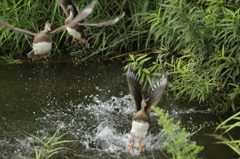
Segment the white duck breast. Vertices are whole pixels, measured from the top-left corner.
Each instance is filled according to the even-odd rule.
[[[79,40],[81,39],[81,34],[75,30],[69,27],[66,27],[67,30],[70,35]]]
[[[146,136],[147,134],[148,129],[149,127],[149,123],[147,122],[141,122],[133,121],[132,124],[131,135],[133,135],[133,136],[141,139],[142,138]]]
[[[33,43],[33,48],[34,52],[35,52],[39,55],[40,55],[50,52],[50,51],[52,47],[52,43],[48,42],[40,42],[36,43]]]

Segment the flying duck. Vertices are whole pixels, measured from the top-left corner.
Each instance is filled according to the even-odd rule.
[[[86,48],[90,48],[90,46],[86,39],[85,40],[85,35],[82,30],[82,26],[92,26],[101,27],[115,24],[116,23],[126,14],[124,13],[120,16],[112,20],[107,21],[98,23],[84,23],[82,22],[86,17],[90,15],[90,13],[85,17],[81,19],[77,18],[79,14],[83,14],[81,13],[85,11],[85,8],[84,10],[80,12],[73,0],[56,0],[57,2],[61,7],[64,11],[67,17],[67,18],[65,21],[65,25],[67,25],[66,30],[67,28],[68,33],[72,36],[74,41],[79,41],[80,44],[84,44]],[[87,8],[88,10],[91,9],[91,12],[94,8],[96,3],[96,1],[93,1]],[[74,21],[76,22],[71,22]]]
[[[149,113],[150,115],[151,110],[151,106],[155,106],[159,102],[161,98],[167,83],[167,75],[164,74],[160,80],[154,85],[151,92],[149,100],[145,100],[141,92],[141,87],[139,83],[139,79],[136,75],[131,64],[129,64],[126,76],[127,76],[127,80],[129,89],[130,89],[130,93],[134,101],[135,106],[136,110],[135,113],[132,118],[132,127],[130,133],[131,134],[130,143],[128,149],[133,151],[134,147],[134,140],[136,139],[141,140],[141,143],[138,149],[141,153],[144,149],[145,138],[147,134],[149,126],[150,120]]]
[[[30,31],[18,28],[11,25],[4,21],[0,18],[0,25],[2,25],[9,28],[10,29],[26,35],[33,40],[32,48],[34,49],[27,54],[28,58],[32,58],[34,60],[38,60],[42,58],[43,57],[45,58],[49,56],[50,54],[50,50],[52,46],[52,34],[56,32],[56,30],[51,31],[51,27],[50,23],[47,22],[46,21],[44,30],[38,33],[34,33]],[[61,30],[57,28],[58,29],[57,31]]]
[[[9,28],[10,29],[16,31],[20,33],[25,34],[30,38],[33,38],[33,42],[32,47],[34,49],[27,54],[28,58],[32,58],[34,60],[40,60],[43,58],[47,58],[50,54],[50,50],[52,47],[52,34],[53,34],[61,30],[70,26],[75,25],[80,21],[81,21],[87,17],[89,15],[90,15],[93,9],[92,5],[90,5],[90,6],[86,8],[79,14],[69,23],[65,25],[59,27],[51,31],[51,27],[50,23],[46,22],[44,30],[38,33],[34,33],[30,31],[15,27],[9,24],[0,18],[0,25],[2,25]]]
[[[56,2],[60,5],[64,12],[67,18],[65,21],[65,25],[69,24],[79,13],[80,15],[80,13],[79,9],[73,0],[56,0]],[[90,48],[90,46],[86,39],[85,40],[85,35],[83,31],[82,32],[82,27],[78,25],[76,23],[69,27],[66,28],[68,32],[72,37],[73,35],[73,41],[79,41],[80,44],[84,44],[86,48]],[[95,2],[94,2],[89,6],[93,8],[95,6]]]

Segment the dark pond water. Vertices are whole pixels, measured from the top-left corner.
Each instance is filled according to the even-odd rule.
[[[63,151],[55,155],[53,158],[64,159],[99,159],[130,158],[139,159],[143,157],[151,159],[154,158],[167,158],[162,155],[165,150],[163,144],[165,139],[159,129],[161,128],[157,123],[157,116],[153,112],[151,115],[152,121],[146,143],[146,151],[142,154],[135,152],[130,153],[127,149],[129,138],[129,133],[131,126],[131,118],[134,111],[133,102],[130,96],[126,81],[122,64],[106,63],[108,64],[92,63],[90,64],[65,62],[67,63],[44,63],[36,64],[28,63],[16,65],[4,65],[0,66],[0,154],[0,158],[7,159],[17,158],[19,156],[34,157],[34,143],[33,138],[22,133],[26,131],[40,138],[47,134],[50,136],[58,129],[60,129],[60,135],[67,131],[71,132],[63,139],[73,139],[81,141],[64,145],[77,151]],[[207,108],[196,103],[177,100],[169,93],[165,93],[162,100],[158,105],[165,109],[177,120],[181,120],[182,125],[186,130],[192,134],[190,140],[205,147],[204,151],[198,156],[207,159],[228,159],[237,157],[226,145],[213,144],[216,140],[204,134],[213,133],[215,127],[219,124],[219,118],[208,112]]]

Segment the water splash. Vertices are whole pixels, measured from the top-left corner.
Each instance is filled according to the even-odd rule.
[[[65,130],[70,130],[71,132],[72,139],[81,139],[80,143],[84,148],[87,153],[85,156],[87,158],[96,151],[104,156],[114,156],[114,158],[130,158],[139,157],[140,154],[137,150],[139,144],[135,141],[135,151],[128,151],[128,146],[130,139],[131,119],[135,110],[133,102],[130,95],[126,95],[122,97],[117,97],[113,96],[106,101],[99,99],[99,96],[91,96],[93,103],[86,105],[83,103],[76,105],[71,101],[67,104],[65,109],[54,110],[50,110],[46,107],[42,108],[42,112],[45,112],[45,116],[36,119],[39,123],[39,125],[49,125],[49,121],[52,121],[50,128],[53,132],[58,128]],[[152,122],[150,125],[149,132],[145,140],[145,148],[150,157],[153,151],[162,151],[166,150],[163,143],[168,140],[160,130],[160,127],[157,123],[157,116],[155,113],[151,113]],[[192,109],[187,111],[181,111],[177,112],[174,110],[170,113],[175,117],[181,117],[190,114],[201,114],[206,112],[200,112]],[[204,125],[196,126],[192,125],[191,128],[193,135],[208,125]],[[36,132],[39,136],[39,132],[43,134],[49,131],[49,126],[42,128]],[[25,147],[28,153],[32,152],[33,149],[29,147]],[[29,144],[33,143],[27,138],[22,140]],[[77,146],[73,149],[79,149]]]
[[[98,127],[95,129],[97,129],[95,138],[94,139],[94,140],[96,144],[97,148],[107,151],[111,152],[124,151],[126,150],[126,146],[128,142],[127,137],[128,139],[127,134],[122,134],[117,132],[117,130],[107,121],[103,121],[105,122],[100,123]]]

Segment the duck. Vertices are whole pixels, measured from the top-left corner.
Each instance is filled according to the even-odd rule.
[[[80,13],[69,23],[65,25],[60,26],[57,28],[53,30],[51,30],[51,24],[48,22],[45,23],[45,25],[44,30],[43,30],[38,33],[34,33],[30,31],[23,29],[15,27],[6,22],[0,18],[0,25],[2,25],[10,29],[26,35],[30,38],[33,39],[32,48],[32,49],[27,55],[28,58],[34,60],[40,60],[43,58],[47,59],[46,58],[51,55],[50,51],[52,47],[52,34],[53,34],[59,31],[68,27],[72,27],[70,26],[75,25],[80,21],[81,21],[91,14],[93,10],[93,5],[95,4],[93,4],[86,8]]]
[[[73,0],[56,0],[56,1],[61,7],[65,14],[67,18],[65,21],[65,24],[69,24],[79,13],[80,15],[80,11],[79,9]],[[76,24],[70,27],[66,28],[68,32],[73,38],[72,42],[76,41],[80,41],[79,42],[80,45],[84,44],[86,48],[90,48],[90,46],[85,37],[85,35],[82,29],[82,27]],[[90,6],[94,7],[95,6],[95,2],[93,2]]]
[[[32,59],[33,60],[39,60],[43,58],[46,58],[51,55],[50,50],[52,47],[52,34],[56,32],[56,30],[51,31],[51,24],[48,22],[45,23],[45,25],[44,30],[43,30],[38,33],[34,33],[30,31],[23,29],[15,27],[9,24],[0,18],[0,25],[2,25],[10,29],[26,35],[31,39],[33,39],[32,48],[32,49],[27,55],[27,57]],[[60,29],[57,28],[58,32]]]
[[[102,27],[115,24],[116,23],[123,17],[124,17],[125,13],[124,13],[120,16],[112,20],[96,23],[82,23],[83,19],[79,19],[77,18],[79,14],[82,14],[82,12],[85,12],[85,8],[84,10],[80,12],[78,7],[76,5],[73,0],[56,0],[57,2],[61,7],[64,11],[67,17],[64,24],[69,26],[66,28],[69,34],[73,37],[73,41],[79,41],[80,46],[81,45],[84,44],[86,48],[90,48],[90,46],[85,37],[85,35],[83,31],[82,30],[82,26],[89,26]],[[93,10],[96,4],[96,1],[92,1],[92,3],[86,8]],[[84,19],[91,14],[85,14],[86,16]],[[74,23],[71,21],[75,21]]]
[[[81,45],[84,44],[86,48],[90,48],[90,46],[85,37],[85,35],[83,31],[82,32],[82,27],[76,23],[75,23],[70,26],[66,27],[67,30],[69,34],[73,37],[73,41],[79,41],[80,46]],[[66,10],[70,13],[68,17],[65,21],[65,25],[67,25],[71,23],[76,15],[75,11],[76,11],[75,7],[72,6],[74,5],[68,5]]]
[[[135,105],[135,112],[132,118],[132,125],[131,129],[130,134],[131,135],[128,148],[130,151],[134,150],[134,142],[136,138],[137,140],[141,142],[138,148],[138,152],[143,152],[145,149],[144,144],[145,146],[145,139],[147,135],[149,127],[150,121],[150,117],[151,107],[157,105],[161,99],[163,93],[167,84],[167,74],[163,74],[160,80],[153,86],[150,94],[150,98],[146,101],[141,91],[141,85],[140,85],[138,76],[136,75],[132,65],[130,64],[128,65],[127,74],[126,72],[128,86]]]

